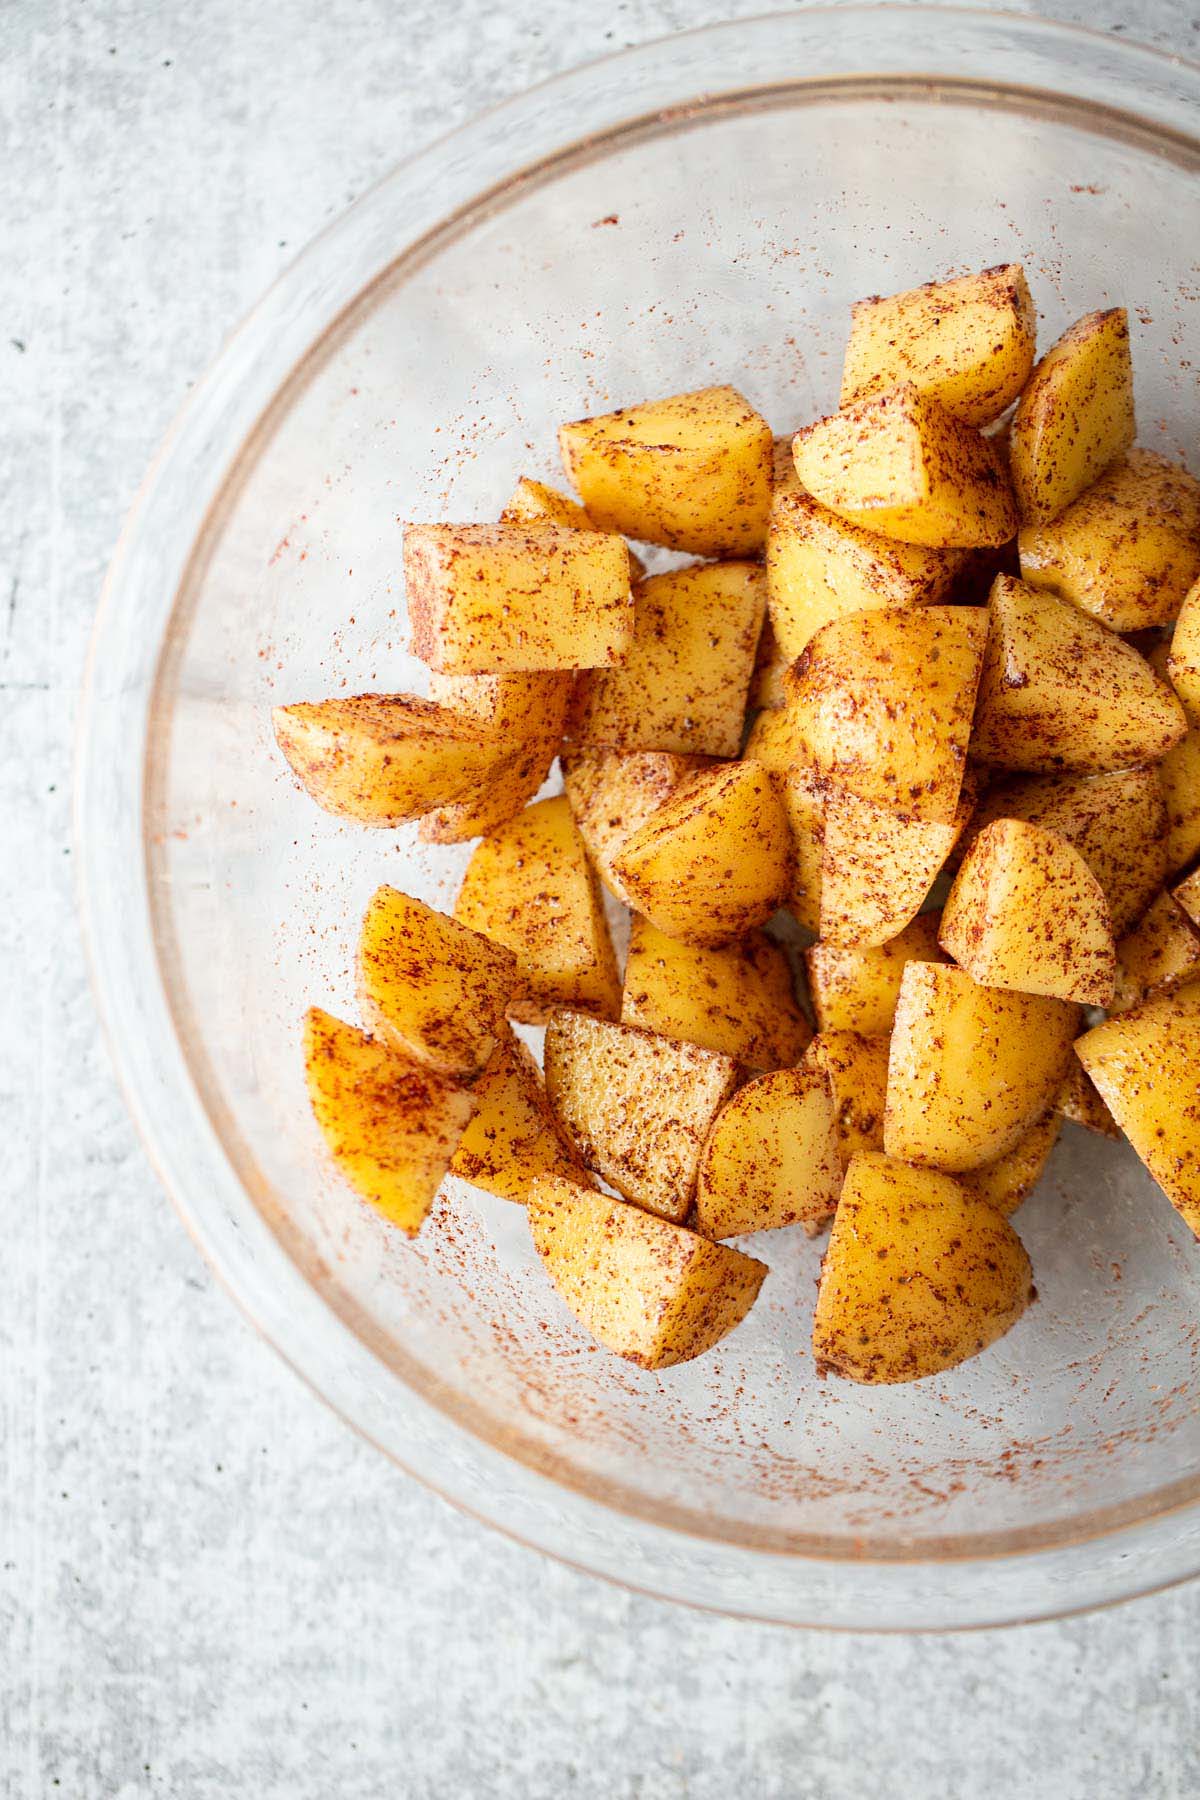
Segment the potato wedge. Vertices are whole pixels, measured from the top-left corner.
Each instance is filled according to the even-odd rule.
[[[1023,1136],[1014,1149],[995,1161],[975,1170],[962,1172],[956,1178],[967,1191],[989,1204],[1006,1218],[1019,1208],[1033,1191],[1041,1177],[1060,1132],[1062,1119],[1059,1111],[1051,1109]]]
[[[906,382],[872,398],[861,400],[797,433],[793,452],[801,485],[822,505],[858,526],[905,542],[943,549],[1001,545],[1016,535],[1018,515],[1007,469],[994,444]]]
[[[1010,431],[1009,464],[1023,522],[1041,523],[1056,517],[1132,445],[1136,433],[1128,320],[1124,307],[1087,314],[1066,331],[1039,362],[1020,396]]]
[[[1200,578],[1200,484],[1186,469],[1149,450],[1134,448],[1110,467],[1053,521],[1024,525],[1019,536],[1020,573],[1029,586],[1046,589],[1073,603],[1117,632],[1129,632],[1166,624],[1177,617],[1190,586]]]
[[[717,1117],[703,1149],[696,1191],[696,1230],[715,1240],[799,1223],[818,1224],[834,1213],[842,1181],[835,1115],[828,1084],[814,1068],[793,1068],[767,1074],[743,1086]]]
[[[1134,929],[1123,937],[1117,946],[1118,989],[1109,1011],[1127,1011],[1157,992],[1168,991],[1200,977],[1200,935],[1185,910],[1169,892],[1158,894]]]
[[[887,1155],[954,1173],[976,1169],[1009,1153],[1054,1103],[1066,1073],[1079,1017],[1079,1007],[1064,1001],[979,986],[960,968],[912,961],[905,966],[890,1047],[884,1137]]]
[[[1103,889],[1078,849],[1058,833],[1022,820],[997,819],[975,838],[964,858],[943,908],[940,944],[979,985],[1100,1006],[1110,1003],[1116,987],[1116,949],[1109,910]]]
[[[851,1031],[868,1036],[889,1035],[893,1024],[903,968],[908,961],[944,961],[938,942],[940,913],[927,913],[914,918],[902,931],[884,943],[870,947],[842,948],[822,941],[803,953],[819,1032]]]
[[[475,1110],[474,1096],[461,1080],[443,1075],[400,1054],[315,1006],[306,1013],[304,1027],[304,1062],[310,1104],[336,1167],[358,1194],[409,1235],[415,1237],[430,1209],[454,1151]]]
[[[505,1008],[519,989],[520,975],[515,957],[507,950],[396,888],[381,886],[372,897],[363,919],[358,952],[358,987],[363,1020],[370,1032],[388,1047],[445,1075],[471,1077],[485,1068],[507,1026]]]
[[[1115,770],[1159,760],[1186,735],[1186,720],[1178,700],[1140,654],[1115,634],[1070,603],[1001,575],[993,585],[989,606],[990,626],[971,741],[971,755],[994,767],[1031,772]]]
[[[839,1154],[844,1167],[859,1152],[882,1149],[890,1045],[886,1035],[869,1036],[850,1030],[821,1031],[806,1049],[802,1066],[817,1070],[828,1084],[835,1111]]]
[[[1200,1236],[1200,1009],[1200,981],[1158,996],[1135,1009],[1098,1025],[1078,1039],[1075,1049],[1084,1069],[1138,1155],[1196,1235]]]
[[[934,883],[972,815],[975,791],[974,780],[968,776],[960,790],[957,815],[948,823],[933,822],[866,801],[831,786],[824,808],[824,842],[820,888],[820,935],[822,942],[840,948],[868,949],[884,945],[910,925],[926,902]]]
[[[510,950],[517,959],[523,992],[509,1004],[511,1017],[540,1024],[556,1006],[569,1005],[615,1018],[620,1011],[620,980],[598,885],[565,795],[537,802],[480,841],[468,866],[455,906],[455,917],[466,926]]]
[[[562,740],[573,682],[570,672],[551,671],[492,676],[431,676],[430,696],[435,702],[484,721],[500,760],[464,799],[436,809],[421,819],[418,833],[424,842],[458,842],[486,834],[519,813],[544,783]]]
[[[545,1077],[550,1106],[581,1161],[632,1202],[668,1219],[682,1221],[691,1206],[702,1148],[714,1120],[737,1086],[738,1067],[729,1057],[633,1028],[562,1010],[551,1016],[545,1039]]]
[[[885,297],[868,298],[853,305],[851,333],[844,359],[840,403],[843,407],[908,381],[969,426],[983,426],[996,418],[1017,398],[1034,364],[1037,317],[1021,265],[1008,264]]]
[[[1030,1262],[1019,1238],[1001,1214],[944,1173],[907,1167],[876,1152],[855,1157],[848,1170],[821,1272],[813,1328],[813,1349],[819,1368],[861,1383],[898,1383],[945,1371],[988,1347],[1014,1324],[1034,1296]]]
[[[613,870],[613,861],[629,837],[645,824],[678,789],[700,771],[712,766],[709,758],[664,752],[623,752],[598,748],[567,750],[562,757],[565,791],[585,846],[605,886],[623,903],[631,904]]]
[[[613,872],[630,904],[668,936],[690,943],[716,945],[726,943],[767,920],[788,894],[793,859],[787,817],[769,773],[753,763],[727,763],[695,775],[628,839],[613,861]]]
[[[634,611],[628,555],[623,540],[606,530],[589,532],[553,525],[475,524],[407,524],[404,530],[403,560],[413,653],[440,673],[464,675],[597,667],[621,662],[633,641]]]
[[[623,1202],[560,1177],[546,1174],[535,1179],[529,1192],[528,1215],[534,1244],[560,1297],[586,1330],[610,1351],[645,1369],[665,1369],[705,1353],[737,1326],[750,1310],[768,1271],[761,1262]]]
[[[579,1164],[549,1105],[540,1068],[525,1044],[507,1026],[486,1068],[471,1090],[477,1108],[450,1160],[450,1172],[473,1185],[509,1201],[525,1204],[532,1181],[543,1174],[561,1175],[585,1187],[593,1184],[590,1176]]]
[[[558,436],[564,469],[589,513],[601,528],[704,557],[740,557],[758,554],[764,543],[772,489],[773,437],[769,426],[733,387],[718,385],[563,425]]]
[[[1168,651],[1165,672],[1188,715],[1190,727],[1194,730],[1200,728],[1200,579],[1189,590],[1182,603]]]
[[[747,1070],[770,1071],[794,1065],[812,1036],[811,1029],[797,1002],[789,962],[783,949],[760,932],[752,932],[735,944],[714,948],[680,943],[665,936],[651,922],[636,915],[632,919],[621,1016],[621,1022],[731,1056]]]
[[[626,751],[647,750],[734,757],[741,747],[748,693],[766,602],[765,580],[759,564],[744,561],[695,565],[648,578],[636,588],[634,639],[619,669],[587,671],[578,678],[569,734],[576,745],[601,745]]]

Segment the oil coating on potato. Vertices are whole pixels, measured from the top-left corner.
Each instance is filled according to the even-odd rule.
[[[1023,1136],[1014,1149],[1002,1157],[973,1171],[960,1172],[956,1178],[968,1192],[987,1202],[1007,1218],[1018,1209],[1034,1190],[1044,1170],[1060,1132],[1061,1118],[1059,1111],[1051,1109]]]
[[[896,1383],[944,1372],[988,1347],[1014,1324],[1034,1296],[1030,1261],[1016,1233],[1001,1214],[946,1174],[907,1166],[870,1152],[854,1158],[848,1170],[821,1272],[813,1329],[813,1347],[818,1367],[862,1383]]]
[[[744,1086],[719,1114],[704,1145],[696,1192],[696,1228],[703,1236],[718,1239],[800,1223],[818,1224],[834,1213],[842,1180],[834,1107],[826,1080],[812,1067],[771,1072]]]
[[[1188,716],[1192,729],[1200,728],[1200,580],[1196,580],[1183,600],[1167,656],[1166,673]]]
[[[627,841],[692,776],[711,765],[710,758],[663,752],[625,752],[599,748],[571,749],[562,754],[564,787],[581,836],[603,882],[615,897],[630,905],[613,868],[614,859]]]
[[[531,1184],[528,1213],[533,1241],[549,1277],[567,1307],[591,1335],[612,1352],[645,1369],[664,1369],[689,1360],[711,1349],[746,1317],[768,1271],[763,1263],[621,1201],[555,1176],[540,1176]]]
[[[421,819],[419,830],[422,841],[439,843],[460,842],[490,832],[520,812],[544,783],[561,743],[574,679],[570,672],[552,671],[489,676],[430,676],[430,698],[445,707],[482,720],[499,759],[484,779],[474,785],[466,798],[434,810]]]
[[[849,1030],[869,1036],[891,1033],[904,965],[909,961],[943,961],[938,939],[940,914],[930,912],[914,918],[899,934],[877,946],[842,948],[821,941],[805,951],[805,962],[818,1031],[823,1032]]]
[[[1200,936],[1182,905],[1167,891],[1156,897],[1132,931],[1123,936],[1117,947],[1118,994],[1109,1007],[1112,1012],[1128,1010],[1153,994],[1172,989],[1200,977]]]
[[[851,1157],[863,1151],[882,1150],[890,1041],[886,1034],[869,1036],[853,1030],[826,1030],[814,1037],[804,1056],[803,1065],[818,1071],[827,1082],[834,1106],[839,1154],[844,1167]]]
[[[790,966],[784,949],[760,932],[752,932],[731,945],[714,948],[680,943],[665,936],[651,922],[636,915],[632,918],[621,1016],[622,1022],[733,1057],[745,1069],[768,1071],[795,1064],[811,1037],[811,1029],[796,999]]]
[[[1055,518],[1132,445],[1136,433],[1128,320],[1124,307],[1087,314],[1066,331],[1039,362],[1019,398],[1009,437],[1009,465],[1023,521],[1039,523]]]
[[[524,1205],[531,1182],[541,1174],[560,1174],[586,1187],[592,1179],[579,1165],[551,1110],[539,1066],[526,1045],[506,1026],[487,1066],[471,1090],[477,1108],[449,1163],[450,1173],[504,1199]]]
[[[972,815],[975,793],[974,780],[969,771],[960,790],[956,815],[949,823],[932,822],[860,799],[830,786],[824,805],[824,840],[820,892],[820,935],[822,942],[835,947],[868,949],[888,942],[909,926],[927,900],[934,883]]]

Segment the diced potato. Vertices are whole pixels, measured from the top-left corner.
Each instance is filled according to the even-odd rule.
[[[530,525],[549,524],[575,530],[594,531],[599,528],[583,506],[549,485],[530,477],[521,477],[510,500],[501,513],[501,523]],[[633,551],[628,550],[631,579],[636,581],[644,578],[645,568],[641,560]]]
[[[1182,467],[1149,450],[1134,448],[1107,470],[1054,520],[1024,526],[1019,536],[1020,574],[1030,586],[1047,589],[1082,608],[1117,632],[1128,632],[1166,624],[1177,617],[1189,587],[1200,577],[1200,483]]]
[[[793,432],[782,435],[776,435],[773,440],[773,457],[772,486],[773,494],[777,494],[781,491],[799,491],[799,480],[796,471],[793,453]]]
[[[814,933],[819,932],[822,906],[822,874],[824,854],[826,783],[811,768],[800,766],[776,779],[791,836],[792,854],[792,883],[787,903],[800,925]]]
[[[845,355],[840,402],[843,407],[908,381],[968,425],[981,426],[997,418],[1019,394],[1034,364],[1037,318],[1021,265],[1008,264],[889,296],[862,300],[853,306],[851,334]]]
[[[369,695],[277,707],[272,715],[277,743],[302,785],[324,810],[373,826],[393,827],[443,804],[457,800],[489,777],[496,767],[496,745],[480,722],[411,695]]]
[[[905,929],[882,945],[844,949],[822,941],[805,951],[808,982],[819,1032],[851,1031],[868,1036],[888,1035],[892,1028],[904,965],[909,961],[943,961],[937,938],[941,914],[927,913],[914,918]]]
[[[1018,1209],[1034,1190],[1044,1170],[1060,1132],[1062,1115],[1052,1108],[1028,1131],[1012,1151],[995,1161],[975,1170],[960,1173],[956,1178],[968,1192],[985,1201],[1007,1218]]]
[[[631,1201],[663,1217],[678,1221],[685,1217],[692,1202],[701,1152],[712,1123],[737,1086],[738,1070],[731,1058],[642,1030],[563,1011],[550,1017],[545,1039],[545,1076],[550,1105],[581,1161]]]
[[[1192,729],[1200,728],[1200,580],[1196,580],[1183,600],[1167,656],[1166,673],[1188,716]]]
[[[552,1175],[537,1177],[530,1189],[528,1213],[534,1244],[560,1297],[583,1326],[607,1349],[643,1368],[663,1370],[708,1351],[746,1317],[768,1272],[764,1263],[616,1199]]]
[[[592,1179],[578,1163],[549,1106],[539,1065],[523,1042],[507,1027],[488,1065],[471,1090],[477,1108],[449,1162],[450,1173],[504,1199],[525,1204],[532,1181],[542,1174],[558,1174],[587,1187]]]
[[[509,949],[516,956],[523,993],[509,1005],[511,1016],[531,1023],[543,1022],[554,1007],[568,1005],[616,1018],[620,1007],[620,980],[598,885],[565,795],[537,802],[480,841],[469,863],[455,906],[455,917],[465,925]]]
[[[736,943],[718,948],[684,944],[668,938],[647,920],[635,915],[632,921],[621,1016],[622,1022],[731,1056],[747,1069],[769,1071],[794,1065],[810,1039],[812,1031],[797,1002],[786,952],[760,932],[752,932]]]
[[[1124,308],[1085,314],[1052,346],[1034,370],[1018,402],[1010,433],[1009,461],[1022,519],[1036,524],[1055,518],[1132,445],[1136,433],[1128,321]]]
[[[758,762],[777,775],[785,776],[797,769],[812,769],[813,760],[805,729],[805,721],[799,709],[785,700],[779,707],[760,712],[753,722],[743,750],[743,759]]]
[[[776,495],[771,511],[765,557],[769,611],[775,639],[786,664],[798,657],[819,629],[833,619],[858,610],[919,605],[945,600],[969,553],[900,542],[853,524],[821,505],[799,487]]]
[[[718,1116],[704,1147],[696,1193],[696,1230],[715,1240],[800,1223],[818,1224],[835,1211],[842,1179],[833,1104],[827,1083],[815,1068],[798,1068],[769,1073],[743,1087]]]
[[[944,906],[940,938],[943,947],[977,984],[1105,1007],[1114,995],[1116,979],[1116,950],[1109,911],[1103,890],[1079,850],[1058,833],[1026,821],[1001,818],[978,834],[965,856]]]
[[[1001,575],[994,582],[989,606],[990,626],[971,743],[971,755],[992,766],[1030,772],[1115,770],[1160,759],[1186,734],[1186,720],[1175,696],[1134,648],[1072,604]]]
[[[558,434],[564,469],[597,525],[625,536],[706,557],[757,555],[764,543],[772,489],[773,437],[769,426],[733,387],[718,385],[563,425]]]
[[[1200,1008],[1200,982],[1195,982],[1094,1027],[1077,1041],[1075,1053],[1138,1155],[1196,1235],[1200,1236]]]
[[[1018,516],[1007,469],[994,444],[908,383],[853,404],[797,433],[793,454],[801,485],[822,505],[861,527],[903,541],[942,549],[1002,545],[1017,534]]]
[[[722,944],[764,922],[788,895],[792,858],[787,816],[769,773],[753,763],[728,763],[696,775],[627,840],[613,862],[614,874],[630,904],[670,937],[697,944]]]
[[[415,1062],[314,1006],[304,1017],[304,1062],[310,1103],[337,1169],[357,1192],[409,1235],[415,1237],[428,1213],[457,1144],[471,1119],[476,1104],[470,1090],[461,1082]]]
[[[1118,1140],[1122,1134],[1101,1096],[1077,1059],[1074,1059],[1056,1099],[1056,1111],[1063,1117],[1099,1135]]]
[[[870,1036],[849,1030],[820,1031],[804,1053],[803,1066],[817,1070],[829,1085],[837,1127],[839,1155],[844,1166],[859,1152],[882,1150],[890,1041],[885,1034]]]
[[[1018,1320],[1034,1295],[1029,1259],[1016,1233],[1000,1213],[945,1174],[909,1167],[877,1153],[857,1156],[849,1167],[822,1267],[813,1326],[813,1349],[819,1368],[862,1383],[897,1383],[943,1372],[988,1347]]]
[[[761,630],[748,699],[748,708],[753,710],[781,708],[784,702],[783,677],[789,661],[775,637],[769,617],[766,617]]]
[[[509,951],[401,891],[385,885],[375,892],[363,919],[358,958],[359,993],[364,1023],[385,1045],[444,1074],[469,1077],[484,1069],[507,1026],[505,1008],[519,987],[518,963]]]
[[[1154,768],[1133,768],[1095,775],[1060,774],[1007,778],[991,786],[968,827],[968,842],[998,818],[1021,819],[1061,834],[1079,850],[1106,894],[1114,932],[1120,936],[1143,912],[1166,878],[1166,814],[1160,781]]]
[[[627,841],[692,776],[711,765],[709,758],[662,752],[622,752],[597,748],[567,750],[562,757],[565,790],[586,848],[604,884],[622,902],[630,904],[613,870],[613,860]]]
[[[1134,929],[1122,938],[1116,949],[1119,967],[1118,991],[1109,1011],[1125,1011],[1157,992],[1167,991],[1200,977],[1200,936],[1186,913],[1169,892],[1161,892]]]
[[[818,772],[861,799],[931,822],[948,823],[956,816],[987,629],[986,615],[974,608],[926,607],[901,611],[861,611],[825,625],[785,678],[785,693],[800,715]]]
[[[1200,929],[1200,868],[1191,874],[1187,879],[1173,889],[1173,898],[1177,905],[1181,907],[1195,926]]]
[[[1167,817],[1166,857],[1168,874],[1172,875],[1186,868],[1200,853],[1200,718],[1190,720],[1187,734],[1168,751],[1159,764],[1158,771]],[[1149,652],[1147,659],[1154,670],[1164,678],[1168,678],[1175,639],[1169,645],[1162,641]]]
[[[587,532],[569,526],[500,524],[410,524],[405,527],[403,557],[413,653],[440,673],[464,675],[597,667],[621,662],[632,642],[635,618],[628,555],[623,541],[606,530]]]
[[[578,679],[569,730],[574,743],[626,750],[652,750],[731,757],[741,746],[748,692],[765,608],[765,580],[759,564],[743,561],[701,564],[651,577],[636,588],[634,640],[619,669],[588,671]]]
[[[884,1141],[887,1153],[904,1161],[957,1172],[976,1169],[1010,1152],[1054,1103],[1067,1070],[1080,1009],[1064,1001],[979,986],[962,968],[911,961],[905,966],[890,1047]]]
[[[544,783],[562,739],[573,682],[570,672],[552,671],[490,676],[431,676],[429,697],[438,703],[484,721],[501,759],[466,799],[441,807],[422,818],[418,832],[425,842],[458,842],[490,832],[520,812]]]
[[[974,780],[968,775],[960,789],[958,811],[950,823],[929,822],[832,788],[825,801],[824,842],[820,890],[820,938],[835,947],[867,949],[884,945],[910,925],[927,900],[934,883],[972,814],[975,790]]]

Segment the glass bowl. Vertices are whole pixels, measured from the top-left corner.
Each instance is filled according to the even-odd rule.
[[[493,517],[522,471],[555,479],[555,422],[657,393],[732,379],[783,431],[833,403],[850,301],[952,271],[1022,258],[1043,312],[1043,342],[1082,310],[1125,301],[1133,312],[1142,441],[1176,455],[1192,447],[1195,413],[1200,71],[1108,38],[1012,16],[903,8],[813,10],[686,33],[561,77],[493,111],[397,169],[318,239],[266,296],[189,399],[146,483],[114,558],[96,630],[81,731],[77,795],[84,906],[96,985],[130,1107],[186,1223],[239,1304],[318,1393],[400,1464],[449,1498],[533,1545],[634,1587],[759,1619],[859,1628],[961,1627],[1063,1613],[1168,1583],[1200,1569],[1200,1251],[1131,1154],[1068,1126],[1040,1189],[1019,1215],[1042,1299],[998,1347],[946,1377],[879,1392],[816,1378],[806,1339],[821,1247],[790,1231],[756,1241],[773,1272],[749,1321],[707,1358],[661,1375],[638,1372],[588,1343],[539,1274],[520,1209],[451,1181],[416,1244],[391,1231],[329,1173],[305,1102],[297,1027],[310,1001],[353,1014],[352,955],[359,910],[381,879],[448,906],[469,852],[336,822],[299,793],[271,742],[272,702],[423,682],[406,648],[399,520]]]

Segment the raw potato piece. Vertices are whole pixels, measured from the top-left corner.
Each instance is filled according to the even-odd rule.
[[[632,538],[707,557],[757,555],[765,539],[773,476],[773,437],[769,426],[733,387],[721,386],[686,393],[561,426],[558,437],[564,468],[597,526]]]
[[[1177,617],[1189,587],[1200,577],[1200,483],[1182,467],[1148,450],[1135,448],[1109,469],[1051,523],[1026,525],[1019,535],[1020,575],[1031,587],[1048,589],[1094,616],[1117,632],[1129,632],[1166,624]]]
[[[820,935],[822,942],[841,948],[870,949],[887,943],[910,925],[928,899],[932,886],[973,813],[974,783],[968,777],[960,790],[958,812],[950,823],[931,822],[833,790],[825,799],[824,842],[820,891]]]
[[[1200,853],[1200,717],[1190,719],[1188,732],[1161,760],[1158,771],[1167,817],[1166,857],[1168,874],[1172,875],[1186,868]],[[1156,672],[1167,678],[1179,631],[1179,626],[1170,645],[1159,643],[1148,654],[1148,661]]]
[[[392,1222],[414,1237],[429,1212],[454,1150],[476,1108],[473,1095],[460,1081],[440,1075],[403,1056],[314,1006],[305,1016],[304,1057],[309,1100],[334,1162],[351,1186]]]
[[[805,952],[808,984],[820,1033],[849,1030],[869,1036],[891,1033],[904,965],[909,961],[943,961],[938,941],[940,914],[928,913],[915,918],[903,931],[881,945],[864,948],[840,948],[822,941]]]
[[[960,1173],[957,1178],[963,1187],[1007,1217],[1025,1202],[1039,1181],[1060,1132],[1061,1118],[1059,1111],[1051,1110],[1024,1136],[1013,1150],[1003,1157],[974,1171]]]
[[[577,744],[602,745],[627,751],[652,750],[731,757],[741,747],[747,698],[765,607],[765,580],[758,564],[743,561],[699,565],[650,577],[636,588],[634,640],[619,669],[590,671],[579,677],[571,717],[571,738]]]
[[[555,1006],[570,1005],[616,1018],[620,1005],[620,981],[599,889],[565,796],[556,796],[533,805],[481,841],[469,863],[455,907],[455,917],[465,925],[509,949],[517,959],[523,992],[508,1008],[512,1017],[531,1023],[542,1023]]]
[[[764,621],[759,640],[748,700],[748,709],[780,708],[784,704],[783,677],[789,661],[776,639],[768,616]]]
[[[1032,772],[1116,770],[1161,759],[1187,733],[1183,711],[1172,692],[1134,648],[1072,604],[1001,575],[993,585],[989,606],[990,626],[971,743],[972,756],[995,767]]]
[[[1054,1103],[1068,1068],[1079,1008],[1063,1001],[980,986],[961,968],[912,961],[905,966],[890,1047],[884,1143],[889,1156],[954,1172],[976,1169],[1009,1153]]]
[[[289,764],[312,798],[326,810],[372,826],[393,827],[463,795],[489,777],[496,767],[497,748],[481,723],[411,695],[369,695],[276,707],[272,715],[276,740]]]
[[[812,771],[814,764],[804,719],[798,708],[786,700],[786,693],[780,707],[761,712],[755,719],[747,738],[743,752],[743,760],[756,761],[779,776],[786,776],[795,771]]]
[[[717,1239],[799,1223],[818,1224],[835,1211],[842,1178],[833,1105],[827,1084],[817,1070],[802,1068],[769,1073],[743,1087],[718,1116],[703,1150],[696,1193],[696,1229],[706,1237]]]
[[[763,1263],[606,1195],[554,1176],[541,1176],[531,1186],[527,1210],[534,1244],[560,1297],[592,1336],[612,1352],[646,1369],[665,1369],[701,1355],[734,1329],[750,1311],[768,1269]]]
[[[562,761],[566,794],[587,850],[604,884],[620,900],[631,905],[613,870],[613,860],[629,838],[692,776],[711,765],[708,758],[663,752],[624,752],[599,749],[565,751]]]
[[[594,531],[599,528],[583,506],[547,484],[530,477],[521,477],[510,500],[501,513],[501,523],[530,525],[549,524],[582,531]],[[633,552],[628,551],[631,580],[641,580],[645,572],[643,563]]]
[[[683,944],[667,937],[648,921],[635,915],[632,921],[621,1016],[621,1022],[731,1056],[747,1069],[769,1071],[794,1065],[811,1039],[811,1030],[796,1000],[790,967],[784,950],[758,931],[722,949]]]
[[[811,768],[801,767],[778,779],[778,789],[790,831],[792,848],[792,879],[788,905],[801,926],[815,934],[820,930],[822,902],[822,871],[824,859],[826,784]]]
[[[720,945],[764,922],[778,908],[788,891],[791,868],[791,849],[787,818],[769,773],[752,763],[731,763],[700,773],[684,786],[629,838],[613,862],[614,873],[630,904],[668,936],[690,943]]]
[[[485,1067],[506,1027],[505,1007],[520,985],[517,964],[510,952],[399,890],[384,885],[376,891],[364,915],[358,957],[360,1005],[366,1027],[390,1048],[447,1075],[473,1076]]]
[[[1094,1085],[1078,1061],[1074,1060],[1056,1100],[1056,1111],[1063,1117],[1097,1134],[1117,1141],[1123,1134]]]
[[[1055,518],[1132,445],[1135,433],[1134,405],[1128,322],[1124,308],[1085,314],[1055,344],[1036,366],[1019,400],[1010,433],[1009,461],[1022,519],[1037,524]]]
[[[578,1164],[555,1119],[545,1091],[541,1070],[526,1045],[507,1027],[488,1065],[471,1090],[477,1108],[448,1165],[452,1174],[502,1198],[524,1205],[532,1180],[543,1174],[559,1174],[587,1187],[591,1179]]]
[[[1194,729],[1200,728],[1200,580],[1196,581],[1184,598],[1171,641],[1166,666],[1166,673],[1188,715],[1190,726]]]
[[[849,1167],[822,1267],[813,1327],[813,1349],[819,1368],[862,1383],[897,1383],[941,1373],[985,1349],[1013,1325],[1034,1295],[1029,1259],[1016,1233],[1000,1213],[945,1174],[907,1167],[877,1153],[857,1156]]]
[[[731,1058],[643,1031],[569,1012],[554,1013],[545,1032],[545,1072],[548,1097],[554,1113],[585,1166],[594,1170],[632,1202],[668,1219],[682,1221],[691,1206],[702,1147],[715,1117],[737,1086],[737,1067]]]
[[[621,662],[631,643],[635,621],[628,554],[621,539],[604,530],[587,532],[571,527],[500,524],[410,524],[405,527],[403,555],[413,653],[440,673],[461,675],[595,667]]]
[[[1110,1011],[1126,1011],[1155,993],[1177,987],[1200,977],[1200,934],[1194,928],[1186,912],[1169,893],[1163,892],[1157,897],[1133,931],[1122,938],[1117,948],[1118,968],[1118,993]]]
[[[1081,854],[1064,836],[1025,821],[1000,818],[978,835],[965,856],[943,910],[940,940],[944,949],[981,985],[1099,1006],[1110,1003],[1116,982],[1116,952],[1109,911],[1103,890]]]
[[[538,792],[560,747],[574,680],[570,673],[553,671],[490,676],[431,676],[430,697],[439,704],[483,721],[500,760],[466,798],[433,811],[421,820],[419,830],[423,842],[459,842],[488,833],[515,816]]]
[[[1007,471],[996,445],[907,382],[873,398],[862,400],[800,431],[794,441],[795,462],[801,485],[821,504],[856,525],[901,541],[943,549],[1003,545],[1017,533],[1018,515]]]
[[[1182,908],[1194,925],[1200,929],[1200,870],[1197,870],[1173,890],[1173,898],[1177,905]]]
[[[852,330],[845,355],[840,402],[843,407],[908,380],[968,425],[983,426],[998,417],[1018,396],[1034,364],[1037,319],[1021,265],[1008,264],[896,294],[856,302],[852,310]]]
[[[1200,983],[1193,983],[1098,1025],[1078,1040],[1075,1053],[1138,1155],[1196,1235],[1200,1236],[1200,1011]]]
[[[926,607],[907,611],[862,611],[823,627],[784,680],[789,703],[796,708],[818,771],[861,799],[929,822],[950,823],[957,811],[987,631],[987,617],[976,608]]]
[[[868,1036],[849,1030],[823,1031],[812,1040],[801,1065],[819,1071],[827,1082],[833,1102],[837,1126],[839,1154],[844,1167],[859,1152],[882,1149],[890,1045],[886,1035]]]

